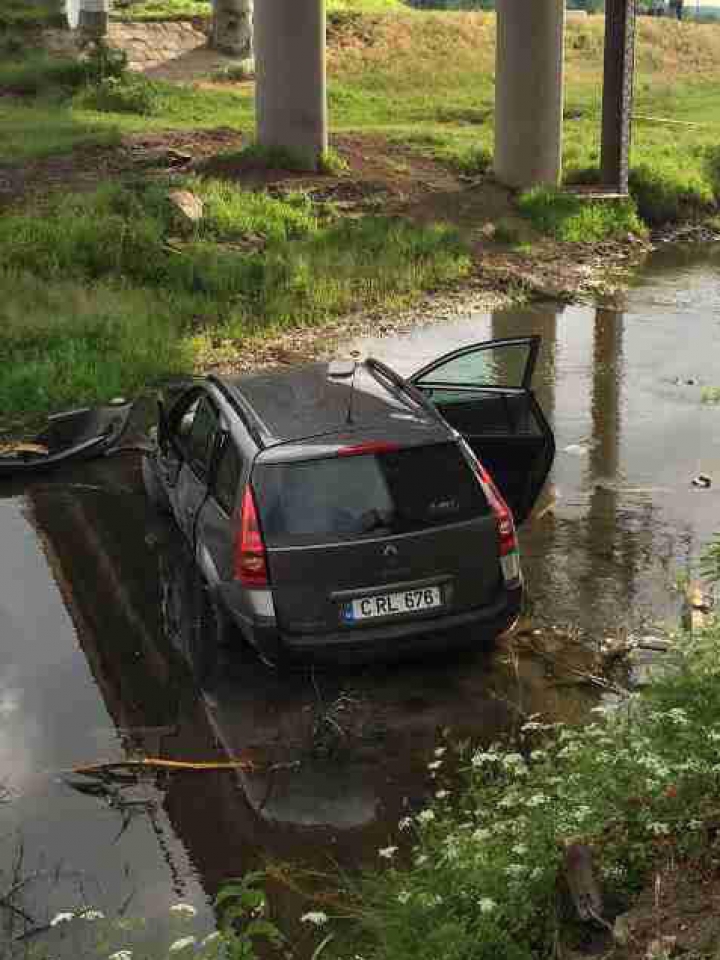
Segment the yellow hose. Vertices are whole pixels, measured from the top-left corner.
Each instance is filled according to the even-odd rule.
[[[250,771],[255,769],[253,762],[249,760],[199,762],[177,761],[154,758],[141,758],[97,763],[75,767],[61,772],[67,774],[84,774],[101,773],[115,769],[134,768],[141,768],[204,771],[237,769]]]

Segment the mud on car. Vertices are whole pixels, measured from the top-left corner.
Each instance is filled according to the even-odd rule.
[[[207,585],[224,634],[236,630],[268,661],[394,658],[456,643],[482,644],[507,628],[519,614],[524,589],[515,527],[528,517],[551,467],[555,448],[553,434],[530,388],[541,339],[528,337],[478,343],[441,357],[407,379],[377,360],[329,362],[242,376],[212,376],[194,381],[173,400],[159,396],[156,448],[143,458],[145,490],[156,507],[173,515],[190,546]]]

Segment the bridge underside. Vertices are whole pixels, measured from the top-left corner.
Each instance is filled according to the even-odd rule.
[[[495,173],[500,181],[516,187],[560,183],[562,167],[563,55],[565,0],[497,0],[496,126]],[[257,75],[258,140],[263,145],[286,148],[304,157],[312,167],[327,148],[328,132],[325,63],[325,0],[257,0],[255,7],[255,32]],[[619,192],[626,192],[634,61],[635,0],[606,0],[606,37],[602,135],[602,179],[605,186]]]

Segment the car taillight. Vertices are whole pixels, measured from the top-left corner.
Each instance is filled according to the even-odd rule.
[[[268,579],[266,549],[263,541],[252,487],[249,483],[245,488],[241,505],[240,524],[236,534],[234,571],[235,579],[248,587],[268,587]]]
[[[374,442],[369,442],[340,448],[337,452],[337,457],[346,457],[369,454],[378,454],[394,452],[400,449],[398,443],[379,441]]]
[[[473,457],[473,466],[478,479],[494,515],[498,532],[500,559],[503,576],[507,584],[517,584],[521,579],[521,573],[518,542],[512,513],[489,473],[477,459]]]

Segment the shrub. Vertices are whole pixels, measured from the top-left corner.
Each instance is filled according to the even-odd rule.
[[[77,105],[84,108],[106,113],[136,114],[143,116],[159,115],[163,107],[163,97],[158,87],[151,81],[139,75],[132,76],[128,75],[121,77],[108,77],[87,88],[75,97]]]

